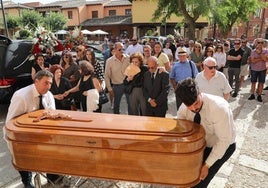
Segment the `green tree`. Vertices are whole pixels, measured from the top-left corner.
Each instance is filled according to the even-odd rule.
[[[33,10],[24,10],[21,12],[20,23],[24,29],[27,26],[31,31],[35,31],[35,29],[36,29],[38,25],[42,25],[43,21],[43,17],[37,12]]]
[[[209,13],[210,7],[210,3],[212,3],[208,0],[158,0],[157,10],[154,12],[153,16],[153,20],[160,19],[161,19],[164,23],[166,19],[170,18],[171,15],[174,14],[179,17],[183,16],[185,24],[185,25],[188,29],[188,36],[191,40],[195,38],[195,33],[196,23],[197,19],[201,17],[202,16],[207,16]],[[164,9],[165,13],[163,14]]]
[[[45,18],[44,17],[44,22],[46,26],[46,30],[47,29],[51,31],[56,31],[61,29],[64,28],[64,27],[67,22],[67,18],[61,13],[49,12]]]
[[[7,18],[7,22],[8,30],[9,28],[12,32],[12,34],[13,36],[15,31],[19,26],[19,17],[9,16]]]
[[[255,12],[256,10],[264,7],[267,6],[267,3],[263,3],[258,0],[223,0],[225,1],[220,1],[215,8],[212,9],[212,14],[217,24],[223,38],[226,38],[228,34],[231,30],[234,24],[238,22],[244,21],[248,21],[249,17],[250,14]]]

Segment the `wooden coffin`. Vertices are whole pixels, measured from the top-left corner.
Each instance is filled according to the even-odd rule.
[[[13,119],[6,124],[6,135],[13,159],[13,163],[16,168],[22,170],[54,173],[88,177],[93,177],[142,182],[150,183],[175,185],[181,187],[193,186],[199,182],[199,175],[202,163],[202,157],[205,144],[205,132],[202,126],[188,121],[164,118],[145,117],[99,113],[94,113],[58,110],[56,112],[64,113],[69,115],[74,119],[43,119],[36,123],[34,117],[40,116],[45,111],[39,110]]]

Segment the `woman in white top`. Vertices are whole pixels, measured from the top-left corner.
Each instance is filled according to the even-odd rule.
[[[215,52],[213,56],[216,60],[217,64],[217,70],[221,71],[222,73],[223,71],[223,67],[225,66],[226,60],[226,55],[224,51],[223,45],[222,44],[218,44],[216,47],[216,48]]]

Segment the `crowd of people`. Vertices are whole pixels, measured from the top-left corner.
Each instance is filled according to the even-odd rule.
[[[29,89],[34,90],[36,94],[53,96],[55,101],[52,106],[57,109],[101,112],[102,104],[97,101],[100,92],[105,91],[109,94],[110,104],[114,114],[120,114],[120,106],[122,95],[126,96],[129,115],[165,117],[168,109],[168,95],[171,90],[175,92],[178,114],[178,118],[193,120],[194,114],[201,114],[202,121],[197,122],[204,125],[207,133],[206,138],[208,142],[204,159],[204,165],[201,170],[201,183],[198,187],[206,187],[222,165],[232,154],[235,149],[235,134],[232,116],[228,102],[229,96],[236,98],[247,76],[251,78],[251,89],[248,100],[256,99],[262,103],[262,94],[265,82],[268,58],[268,50],[264,39],[256,38],[250,46],[246,38],[237,38],[233,41],[223,40],[211,40],[197,41],[182,39],[175,40],[171,37],[162,42],[151,39],[142,42],[134,35],[131,40],[114,42],[108,41],[103,47],[104,62],[97,61],[94,51],[82,45],[75,47],[76,53],[75,58],[70,51],[64,50],[61,56],[55,54],[52,47],[47,48],[46,55],[36,54],[35,62],[32,68],[32,76],[35,87]],[[25,111],[14,112],[14,109],[8,112],[8,120],[20,114],[31,111],[25,107]],[[29,183],[29,175],[22,174],[22,180],[26,187]],[[15,94],[11,102],[10,108],[13,108],[19,96]],[[43,77],[48,78],[45,90],[41,90]],[[212,110],[219,115],[209,116]],[[96,100],[95,105],[91,103]],[[48,70],[53,76],[49,75]]]

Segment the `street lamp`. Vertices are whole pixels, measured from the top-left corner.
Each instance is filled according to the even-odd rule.
[[[6,20],[5,15],[5,11],[2,0],[1,1],[1,5],[3,17],[3,24],[5,28],[5,31],[7,38],[9,34],[8,33],[8,29]]]

